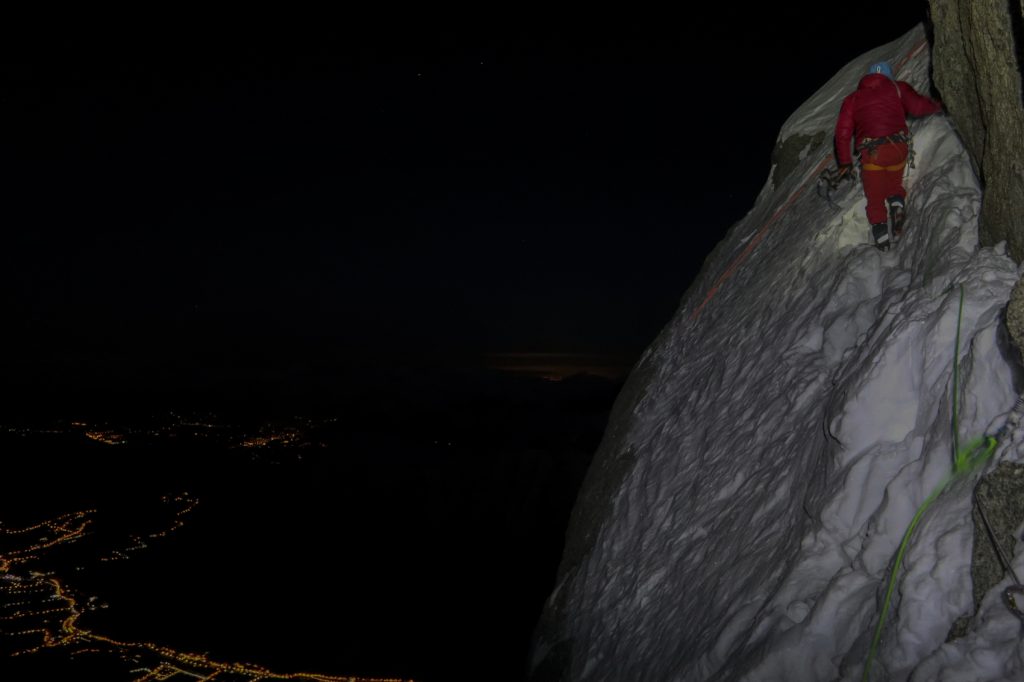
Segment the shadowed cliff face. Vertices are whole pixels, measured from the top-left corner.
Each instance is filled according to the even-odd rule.
[[[1024,47],[1024,4],[1009,0],[930,0],[934,35],[933,48],[934,81],[980,175],[985,190],[980,227],[980,239],[984,246],[1007,240],[1010,255],[1018,262],[1024,261],[1024,100],[1022,96],[1021,54]]]

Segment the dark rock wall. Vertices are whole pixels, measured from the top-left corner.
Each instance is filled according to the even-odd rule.
[[[1023,45],[1024,3],[1019,0],[930,0],[933,29],[933,80],[971,155],[985,188],[980,233],[982,245],[992,245],[1006,239],[1010,255],[1018,262],[1024,261],[1024,102],[1022,98],[1021,55]]]

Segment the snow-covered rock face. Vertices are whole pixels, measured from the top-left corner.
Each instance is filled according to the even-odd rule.
[[[1002,314],[1019,270],[1002,250],[976,246],[980,191],[966,154],[944,115],[912,122],[917,165],[910,173],[906,235],[897,250],[882,254],[871,246],[860,184],[839,190],[833,207],[815,193],[816,175],[831,162],[831,131],[841,102],[872,61],[891,59],[898,77],[927,92],[928,51],[921,27],[848,65],[790,118],[780,135],[822,139],[776,187],[769,182],[746,218],[730,231],[682,302],[680,310],[633,370],[577,503],[559,579],[538,629],[531,663],[537,680],[861,680],[894,556],[917,508],[952,472],[953,371],[961,293],[959,438],[999,433],[1000,443],[992,462],[1019,459],[1018,431],[1006,426],[1017,398],[1011,354],[1004,348]],[[870,679],[1024,680],[1024,655],[1019,622],[998,600],[1009,579],[989,593],[968,635],[944,644],[954,620],[971,612],[971,492],[976,475],[955,482],[927,509],[908,546]],[[1024,552],[1015,553],[1016,571],[1024,576]]]

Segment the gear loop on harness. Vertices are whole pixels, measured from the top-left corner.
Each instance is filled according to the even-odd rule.
[[[875,138],[869,137],[862,138],[856,148],[859,153],[863,154],[866,149],[869,153],[879,146],[885,144],[894,144],[905,143],[909,145],[911,138],[910,133],[904,129],[894,134]]]

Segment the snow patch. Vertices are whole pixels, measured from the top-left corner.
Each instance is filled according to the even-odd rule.
[[[949,480],[953,460],[954,384],[959,440],[1001,432],[996,460],[1022,460],[1024,420],[1014,409],[1013,370],[999,347],[1003,310],[1020,271],[1002,250],[977,247],[980,188],[961,143],[947,120],[935,116],[912,122],[917,165],[910,174],[906,234],[898,248],[883,254],[871,247],[859,185],[834,193],[834,207],[815,193],[814,180],[826,152],[803,148],[800,165],[776,186],[766,185],[747,217],[736,226],[643,362],[643,383],[620,400],[590,476],[597,482],[580,494],[588,514],[601,519],[587,537],[589,550],[574,558],[547,608],[557,615],[557,630],[540,634],[536,649],[542,655],[557,641],[571,642],[566,679],[619,680],[860,680],[897,550],[920,505]],[[946,643],[952,622],[971,611],[972,487],[979,472],[950,486],[928,507],[907,546],[870,679],[958,681],[1024,679],[1021,623],[1000,603],[998,586],[989,591],[967,636]],[[922,26],[861,57],[835,76],[785,123],[779,139],[831,131],[841,102],[871,61],[887,59],[903,66],[898,76],[925,90],[929,67]],[[629,448],[637,457],[611,486],[599,477]],[[1018,547],[1013,562],[1024,576],[1024,555]]]

